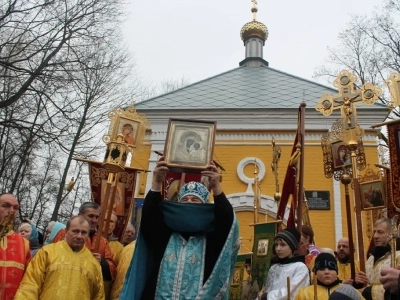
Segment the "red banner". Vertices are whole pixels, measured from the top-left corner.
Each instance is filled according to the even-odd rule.
[[[137,172],[140,171],[136,169],[126,168],[124,172],[119,172],[119,180],[117,184],[113,209],[118,217],[118,221],[115,228],[114,233],[117,237],[121,238],[126,226],[131,218],[134,201],[134,197]],[[107,184],[108,172],[102,165],[100,162],[86,161],[89,165],[89,170],[92,199],[95,202],[100,205],[103,203],[104,192]],[[110,199],[108,199],[109,204]]]
[[[400,120],[396,120],[387,124],[388,138],[388,142],[390,157],[390,177],[387,183],[387,196],[388,201],[387,205],[388,209],[387,214],[388,218],[392,218],[394,215],[398,215],[400,211]]]
[[[178,193],[182,185],[191,181],[201,182],[201,174],[189,173],[170,172],[166,174],[165,181],[164,181],[162,193],[165,200],[176,201],[177,201],[177,199]]]

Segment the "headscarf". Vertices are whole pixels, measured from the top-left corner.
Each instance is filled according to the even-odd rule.
[[[46,245],[52,243],[54,238],[58,232],[62,229],[66,227],[64,224],[57,221],[56,221],[53,226],[51,232],[47,238],[46,239],[44,243]]]
[[[24,227],[29,225],[31,228],[31,232],[30,236],[29,241],[38,241],[38,232],[36,226],[32,223],[28,221],[24,221],[20,226],[20,228]]]
[[[30,248],[31,258],[32,258],[41,247],[41,246],[39,243],[38,237],[39,237],[38,231],[36,227],[36,225],[29,221],[23,221],[23,222],[20,227],[20,229],[27,226],[31,226],[31,233],[29,239]]]

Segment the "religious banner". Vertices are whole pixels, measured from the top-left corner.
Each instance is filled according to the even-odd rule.
[[[271,259],[273,254],[273,248],[274,240],[276,232],[276,225],[281,222],[272,222],[268,223],[264,223],[254,224],[254,236],[252,267],[252,277],[258,284],[260,291],[264,287],[267,276],[270,266]]]
[[[232,300],[241,300],[242,284],[244,280],[245,271],[244,267],[246,259],[249,255],[250,254],[238,254],[237,257],[236,261],[230,289],[230,294],[229,299]]]
[[[185,184],[191,181],[201,182],[207,186],[209,185],[207,184],[206,184],[201,181],[202,177],[201,174],[189,173],[170,172],[166,174],[165,179],[163,185],[162,193],[163,199],[171,201],[177,201],[178,193],[181,187]]]
[[[126,226],[131,218],[133,206],[137,172],[140,170],[126,167],[124,171],[119,173],[119,180],[117,183],[115,194],[115,199],[113,209],[118,218],[117,224],[113,233],[118,237],[121,238]],[[103,202],[104,192],[107,183],[108,171],[104,168],[102,163],[98,162],[78,159],[82,161],[88,162],[92,200],[101,206]],[[110,197],[113,193],[109,193]],[[107,203],[110,203],[109,198]]]
[[[394,121],[386,123],[387,127],[388,135],[388,144],[390,156],[390,177],[387,183],[388,189],[388,206],[387,217],[390,218],[396,215],[400,212],[400,120],[396,120]]]
[[[281,199],[280,200],[276,218],[283,221],[286,210],[287,205],[290,204],[290,211],[287,222],[287,227],[295,227],[295,216],[297,201],[297,181],[296,183],[297,177],[297,162],[291,159],[289,162],[283,184],[282,191]],[[298,135],[296,132],[296,135],[293,146],[291,154],[292,157],[296,156],[298,151],[297,147],[298,141]]]

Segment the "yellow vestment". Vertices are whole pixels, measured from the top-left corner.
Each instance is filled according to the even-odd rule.
[[[391,252],[387,252],[386,254],[374,262],[374,258],[372,254],[368,259],[366,263],[366,272],[368,279],[369,286],[371,286],[371,292],[373,300],[384,300],[384,294],[385,290],[384,290],[383,286],[379,280],[381,269],[385,267],[391,267]],[[396,251],[396,265],[400,264],[400,251]]]
[[[14,300],[40,299],[41,300],[61,300],[80,299],[101,300],[105,300],[103,281],[100,264],[85,246],[78,252],[74,252],[65,240],[60,242],[47,245],[39,250],[29,264],[18,290]]]
[[[341,280],[346,280],[351,279],[351,263],[342,263],[338,261],[337,265],[338,267],[338,278]],[[356,273],[360,271],[359,262],[357,261],[355,261],[355,271]],[[354,278],[353,279],[354,281]]]
[[[136,241],[131,242],[131,243],[124,247],[119,256],[119,262],[117,268],[117,276],[114,282],[112,287],[111,298],[113,300],[118,300],[124,284],[125,277],[134,253],[135,245]]]
[[[317,299],[320,300],[328,300],[330,295],[334,291],[343,284],[338,284],[334,286],[329,288],[319,285],[317,285]],[[314,294],[315,289],[313,285],[300,289],[295,298],[295,300],[308,300],[315,299]],[[357,289],[357,292],[361,297],[362,300],[365,300],[365,298],[361,296],[361,294]]]
[[[124,248],[123,244],[121,243],[117,240],[113,240],[108,242],[109,245],[113,254],[114,254],[114,262],[118,265],[119,260],[119,256],[121,252]]]

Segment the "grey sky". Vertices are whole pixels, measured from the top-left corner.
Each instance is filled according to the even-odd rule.
[[[199,1],[169,0],[132,0],[124,30],[125,38],[134,54],[137,71],[141,79],[148,83],[156,84],[165,79],[180,79],[185,76],[192,82],[199,81],[237,67],[239,62],[244,59],[244,47],[239,35],[242,25],[252,20],[251,9],[252,4],[250,0],[203,0]],[[268,61],[271,67],[311,80],[315,68],[323,64],[328,54],[327,47],[337,45],[339,33],[351,19],[352,14],[371,14],[383,0],[338,0],[334,1],[320,0],[299,0],[275,1],[258,0],[258,9],[257,20],[268,26],[269,36],[264,47],[264,59]]]

